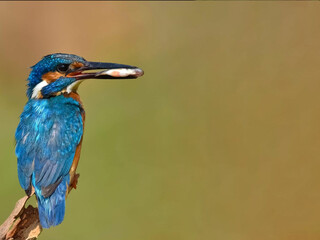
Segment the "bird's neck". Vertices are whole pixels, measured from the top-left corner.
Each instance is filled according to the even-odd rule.
[[[64,95],[62,96],[69,98],[71,98],[78,102],[81,106],[83,109],[83,105],[79,95],[77,92],[72,92],[68,93],[66,92],[62,94]]]

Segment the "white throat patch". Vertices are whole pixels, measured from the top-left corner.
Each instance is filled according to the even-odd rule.
[[[31,98],[33,99],[37,99],[42,97],[41,92],[42,88],[48,85],[48,84],[44,79],[43,81],[37,84],[33,89],[32,95]],[[68,86],[67,87],[67,88],[56,94],[58,95],[62,93],[68,92],[67,93],[75,92],[78,88],[80,84],[84,80],[79,80],[75,82],[74,82]]]
[[[37,84],[33,89],[33,90],[31,98],[39,98],[42,88],[48,85],[48,83],[47,82],[43,80],[43,81]]]
[[[82,82],[84,80],[79,80],[77,81],[76,81],[71,84],[67,87],[66,92],[69,93],[77,91],[77,90],[79,86]]]

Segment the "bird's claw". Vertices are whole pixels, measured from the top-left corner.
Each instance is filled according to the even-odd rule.
[[[80,175],[81,174],[74,174],[72,181],[70,184],[71,188],[72,188],[76,189],[77,187],[78,179]]]

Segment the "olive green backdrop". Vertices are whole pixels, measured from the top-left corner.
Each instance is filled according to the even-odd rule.
[[[17,199],[24,195],[18,183],[14,150],[14,134],[20,114],[26,101],[25,88],[29,67],[46,54],[57,52],[75,53],[93,61],[106,61],[137,65],[145,70],[145,76],[136,80],[117,81],[89,80],[82,84],[79,89],[87,114],[82,154],[78,170],[81,175],[77,190],[72,191],[68,199],[65,219],[62,225],[42,232],[41,239],[180,240],[253,240],[320,239],[320,60],[320,7],[318,3],[288,2],[100,2],[0,2],[0,9],[0,189],[0,223],[9,215]]]

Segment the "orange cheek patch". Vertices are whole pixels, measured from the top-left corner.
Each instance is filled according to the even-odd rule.
[[[43,75],[42,76],[42,80],[43,80],[50,84],[51,83],[64,76],[65,75],[61,73],[56,71],[57,72],[49,72]]]
[[[73,63],[69,66],[73,69],[75,69],[80,68],[84,66],[84,64],[79,62],[75,62]]]
[[[67,75],[68,77],[72,77],[79,74],[80,72],[81,71],[77,71],[75,70],[79,69],[84,66],[84,64],[79,62],[75,62],[71,64],[70,64],[69,68],[73,71],[75,72],[72,72]]]

